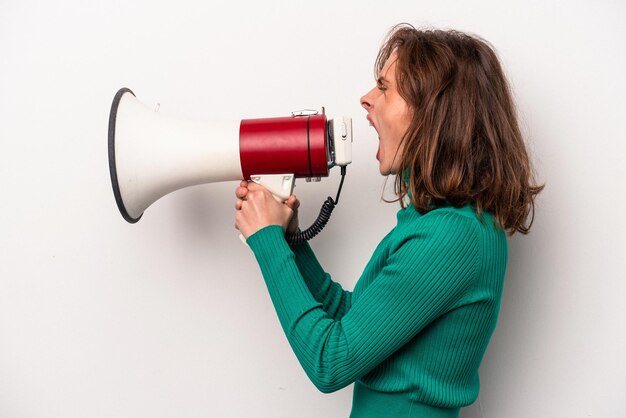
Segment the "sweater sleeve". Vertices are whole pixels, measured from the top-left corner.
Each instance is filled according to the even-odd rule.
[[[352,293],[344,290],[339,283],[333,281],[330,275],[323,270],[309,244],[307,242],[291,247],[295,257],[296,264],[308,288],[315,300],[322,304],[323,310],[329,314],[332,318],[340,319],[350,307]]]
[[[350,310],[339,320],[328,315],[321,304],[312,296],[296,264],[294,254],[284,240],[282,229],[276,226],[265,227],[247,240],[255,254],[283,329],[301,365],[313,383],[321,392],[334,392],[352,383],[364,375],[405,344],[436,318],[452,308],[465,292],[475,275],[477,255],[477,238],[469,221],[458,216],[441,215],[432,217],[418,233],[399,244],[389,255],[385,265],[372,282],[352,305]]]

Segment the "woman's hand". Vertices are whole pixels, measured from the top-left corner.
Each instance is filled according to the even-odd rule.
[[[242,234],[246,238],[263,228],[270,225],[279,225],[285,230],[290,233],[296,232],[298,227],[297,210],[300,204],[297,198],[293,195],[284,203],[279,202],[266,188],[253,182],[242,181],[240,185],[235,192],[237,199],[235,206],[237,211],[235,217],[235,226]]]

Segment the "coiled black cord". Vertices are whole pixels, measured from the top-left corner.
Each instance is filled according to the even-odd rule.
[[[346,167],[341,165],[341,178],[337,194],[334,200],[330,197],[324,202],[317,218],[313,224],[310,227],[303,231],[298,231],[292,234],[286,234],[285,238],[288,244],[293,245],[300,244],[313,238],[326,226],[335,207],[338,204],[341,191],[344,182],[346,171]]]

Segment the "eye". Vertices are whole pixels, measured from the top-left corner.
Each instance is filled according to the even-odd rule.
[[[380,91],[384,93],[387,89],[386,80],[382,77],[378,77],[376,80],[376,88]]]

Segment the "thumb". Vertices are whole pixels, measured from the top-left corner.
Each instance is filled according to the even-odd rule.
[[[296,212],[300,205],[300,202],[295,195],[291,195],[286,202],[286,205],[291,209]]]

